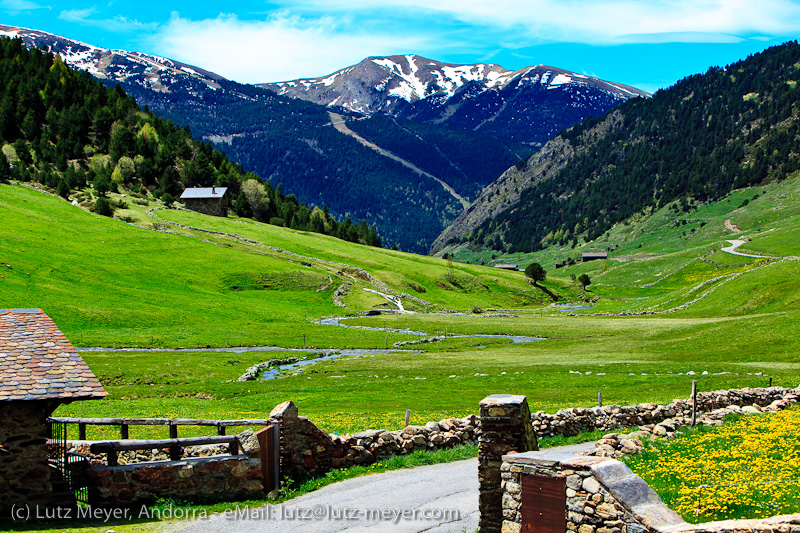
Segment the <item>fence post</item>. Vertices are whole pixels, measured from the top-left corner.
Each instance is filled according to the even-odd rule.
[[[86,424],[84,423],[79,423],[79,440],[86,440]]]
[[[107,460],[108,466],[118,466],[118,459],[116,446],[112,442],[112,447],[107,453]]]
[[[173,443],[169,449],[169,456],[171,461],[178,461],[181,459],[182,451],[181,446],[177,443]]]
[[[239,446],[238,445],[238,440],[233,440],[229,445],[229,454],[232,455],[237,455],[238,453]]]
[[[222,425],[223,424],[218,424],[217,427],[217,434],[220,436],[225,436],[226,434],[226,426]]]
[[[602,391],[599,391],[598,394],[598,407],[602,407]]]
[[[692,393],[691,397],[692,405],[692,420],[691,425],[693,428],[696,424],[697,400],[697,381],[693,379],[692,384]]]
[[[120,431],[121,439],[129,439],[129,428],[128,424],[121,424],[120,427]]]
[[[412,410],[408,409],[406,410],[405,419],[405,423],[404,427],[408,427],[409,426],[411,411]]]
[[[178,438],[178,429],[176,424],[172,423],[169,426],[169,430],[170,438],[174,439]]]

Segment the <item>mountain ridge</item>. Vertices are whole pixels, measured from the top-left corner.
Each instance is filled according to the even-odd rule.
[[[369,116],[378,113],[414,121],[431,123],[483,132],[499,140],[524,143],[539,146],[562,129],[593,115],[601,114],[630,98],[641,97],[648,98],[649,94],[633,87],[544,65],[530,66],[514,71],[495,64],[451,64],[410,54],[391,56],[372,56],[326,76],[257,85],[282,95],[305,100],[329,107]],[[501,124],[516,121],[514,131],[508,131]],[[553,113],[552,106],[560,107],[560,113]]]
[[[118,84],[140,104],[181,126],[189,126],[193,133],[265,180],[279,182],[305,204],[327,208],[338,217],[362,219],[376,225],[385,242],[409,251],[426,252],[437,235],[456,218],[464,206],[442,185],[330,127],[329,108],[252,85],[240,84],[201,68],[154,55],[106,49],[36,30],[0,25],[0,35],[20,36],[28,47],[35,46],[56,52],[72,67],[89,72],[109,86]],[[489,90],[475,80],[451,86],[446,106],[429,97],[407,106],[401,117],[375,113],[361,121],[351,112],[343,113],[351,130],[365,139],[441,180],[461,197],[471,200],[511,165],[534,152],[559,131],[590,116],[599,116],[622,101],[612,94],[569,83],[542,85],[543,74],[533,84],[534,70],[528,69],[519,84],[500,84]],[[496,82],[502,78],[501,67],[465,67],[458,72],[474,71],[475,77],[492,73]],[[553,70],[547,77],[550,82],[562,75]]]
[[[685,205],[713,200],[735,189],[783,179],[800,171],[800,121],[796,118],[800,103],[800,45],[795,41],[771,48],[723,68],[713,66],[705,73],[687,77],[649,99],[629,100],[602,118],[592,119],[563,132],[526,163],[509,168],[500,180],[486,188],[480,198],[434,241],[433,251],[438,252],[449,244],[466,243],[469,247],[528,253],[552,245],[593,241],[615,225],[640,212],[682,199]]]

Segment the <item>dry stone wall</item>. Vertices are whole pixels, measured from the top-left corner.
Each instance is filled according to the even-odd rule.
[[[563,409],[554,414],[550,414],[540,411],[533,413],[531,418],[534,429],[540,438],[555,436],[573,436],[583,432],[596,430],[610,431],[638,426],[643,431],[663,435],[673,432],[676,428],[691,424],[692,405],[690,400],[676,399],[669,404],[663,405],[648,403],[626,406],[611,405],[589,408],[573,408]],[[759,412],[764,409],[779,410],[797,401],[800,394],[800,388],[794,389],[780,387],[748,388],[697,393],[697,410],[701,423],[715,424],[728,412]]]

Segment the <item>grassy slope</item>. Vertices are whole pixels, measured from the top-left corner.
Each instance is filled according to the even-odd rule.
[[[795,355],[799,349],[797,262],[774,264],[717,253],[708,256],[719,266],[695,260],[725,244],[724,219],[729,218],[754,237],[748,248],[763,244],[765,253],[780,255],[767,239],[793,223],[794,204],[772,212],[769,193],[733,213],[725,203],[702,207],[689,217],[709,220],[687,240],[659,213],[637,222],[635,239],[612,235],[622,254],[644,253],[641,260],[584,263],[548,276],[548,289],[574,301],[581,291],[569,280],[569,274],[587,272],[594,279],[588,295],[602,297],[593,311],[617,312],[649,308],[664,309],[692,299],[689,288],[716,276],[743,271],[738,279],[717,283],[718,290],[680,313],[638,317],[567,317],[545,304],[544,294],[526,284],[521,274],[371,248],[243,220],[213,218],[182,211],[157,211],[162,219],[227,232],[321,260],[306,260],[224,237],[175,229],[187,235],[179,236],[148,231],[81,212],[63,202],[18,187],[0,186],[0,223],[7,229],[0,241],[0,261],[13,266],[3,272],[0,307],[36,306],[46,309],[73,342],[86,344],[149,344],[151,334],[164,346],[224,345],[229,330],[232,344],[301,346],[304,332],[309,345],[375,347],[416,336],[313,325],[312,318],[346,312],[331,305],[332,292],[347,275],[323,259],[362,267],[396,291],[416,294],[437,308],[524,307],[516,318],[448,315],[404,315],[357,318],[362,325],[462,334],[513,334],[546,336],[546,341],[517,345],[503,339],[452,339],[418,347],[422,352],[344,358],[307,367],[304,372],[268,382],[228,383],[253,363],[277,357],[274,353],[219,354],[197,353],[180,354],[88,353],[84,357],[112,394],[107,400],[66,405],[58,413],[90,416],[123,415],[226,418],[263,416],[276,404],[291,397],[305,414],[325,428],[341,432],[379,426],[400,428],[405,410],[411,408],[413,422],[474,412],[481,397],[497,392],[527,393],[533,408],[550,410],[573,405],[591,405],[601,390],[607,403],[662,401],[689,394],[691,379],[698,379],[701,389],[764,385],[771,374],[776,384],[797,386],[800,370]],[[360,290],[369,284],[359,280],[346,298],[350,311],[384,304],[380,298]],[[126,215],[150,225],[142,207],[134,206]],[[232,286],[251,287],[266,279],[272,290],[233,290]],[[685,265],[689,265],[650,288],[642,288]],[[765,216],[776,211],[789,217],[769,222]],[[753,233],[748,216],[763,230]],[[411,283],[424,287],[424,293],[411,290]],[[687,376],[689,370],[707,375]],[[752,191],[736,193],[751,198]]]

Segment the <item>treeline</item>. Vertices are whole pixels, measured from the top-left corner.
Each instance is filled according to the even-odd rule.
[[[492,220],[487,220],[467,238],[476,245],[513,252],[534,251],[555,243],[561,245],[596,239],[617,223],[647,208],[658,208],[678,199],[687,198],[702,202],[718,199],[734,189],[782,179],[800,169],[800,122],[796,119],[800,108],[800,47],[795,41],[770,49],[724,68],[712,68],[704,74],[685,78],[669,89],[659,91],[650,99],[635,99],[622,104],[617,110],[625,118],[616,128],[603,118],[589,120],[562,133],[561,137],[571,144],[575,154],[561,171],[551,179],[534,183],[522,193],[519,202]],[[597,136],[586,134],[594,127],[605,132]]]
[[[107,215],[111,206],[105,197],[108,191],[124,189],[143,196],[152,195],[171,203],[187,187],[228,187],[236,213],[269,223],[331,235],[354,242],[380,247],[381,240],[374,228],[345,218],[341,223],[326,209],[312,209],[290,194],[284,195],[279,184],[275,187],[231,161],[211,144],[194,140],[188,127],[181,129],[170,120],[164,120],[137,105],[119,86],[108,88],[85,73],[69,69],[58,56],[25,47],[21,40],[2,38],[0,42],[0,135],[3,145],[0,154],[0,178],[39,182],[66,198],[74,191],[91,186],[98,198],[97,210]]]

